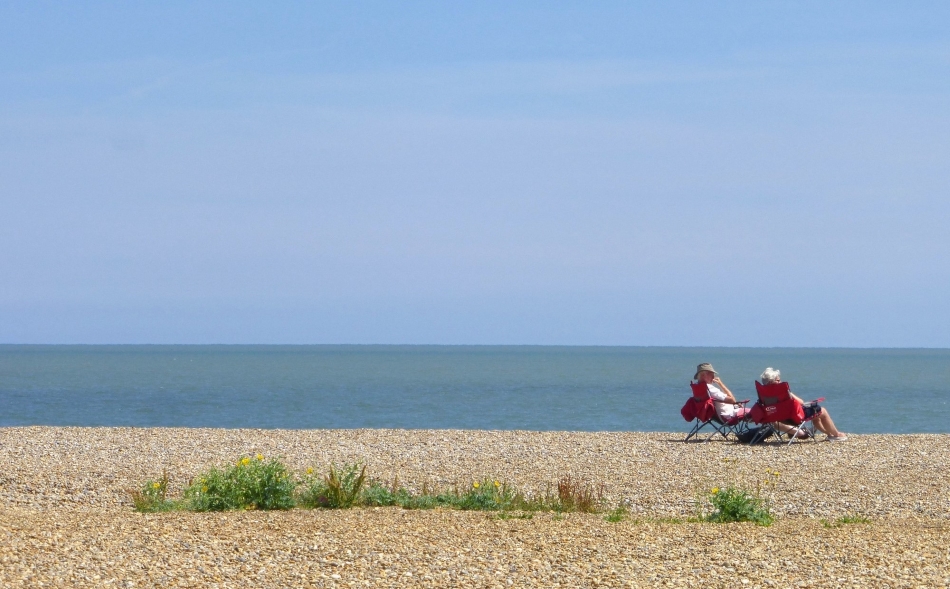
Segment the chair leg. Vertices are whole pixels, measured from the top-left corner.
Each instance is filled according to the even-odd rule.
[[[790,438],[788,444],[785,446],[787,447],[794,443],[798,436],[798,433],[803,430],[800,424],[789,436]]]
[[[684,442],[687,442],[701,430],[704,424],[697,419],[694,423],[692,428],[684,440]]]
[[[692,436],[693,437],[697,432],[698,428],[696,424],[694,424],[690,431],[687,434],[684,440],[684,442],[688,442]]]
[[[728,440],[728,427],[724,423],[720,423],[710,420],[707,424],[711,425],[715,430],[706,438],[706,442],[710,442],[717,432],[718,433],[723,436],[724,439]]]
[[[721,428],[718,424],[712,423],[713,430],[707,437],[705,441],[708,442],[712,440],[716,435],[717,433],[721,434]]]
[[[803,431],[806,432],[813,441],[817,441],[815,433],[815,428],[813,420],[808,420],[798,425],[793,433],[789,442],[786,446],[790,446],[798,438],[798,433]]]
[[[794,441],[795,437],[794,433],[790,434],[777,427],[777,422],[770,424],[777,438],[780,443],[784,443],[786,437],[788,437],[790,442]]]

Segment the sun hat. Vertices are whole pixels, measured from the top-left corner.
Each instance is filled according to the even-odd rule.
[[[715,374],[718,374],[714,369],[711,363],[702,363],[697,366],[696,373],[693,378],[698,380],[699,373],[706,371],[711,372]]]

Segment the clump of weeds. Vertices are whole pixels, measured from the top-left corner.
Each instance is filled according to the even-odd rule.
[[[179,502],[168,499],[168,490],[169,478],[166,470],[159,479],[146,482],[140,490],[134,490],[130,492],[135,510],[141,512],[148,513],[172,511],[180,508]]]
[[[555,511],[590,513],[598,513],[605,505],[603,485],[596,486],[592,484],[584,483],[570,476],[560,478],[557,484],[557,498],[555,506]]]
[[[626,507],[621,505],[616,508],[608,513],[604,518],[607,521],[613,523],[618,523],[627,520],[629,517],[629,513]]]
[[[837,528],[845,525],[858,524],[867,524],[872,523],[870,519],[866,517],[858,515],[847,515],[838,518],[833,521],[822,519],[820,521],[825,528]]]
[[[719,523],[742,522],[751,522],[764,526],[769,526],[774,520],[766,501],[754,493],[742,487],[731,485],[723,488],[716,487],[710,490],[705,499],[712,507],[712,511],[703,517],[704,521]]]
[[[359,464],[350,464],[342,467],[338,470],[331,464],[328,473],[322,477],[314,475],[312,469],[308,469],[308,475],[303,482],[304,491],[300,495],[301,504],[306,507],[318,508],[344,509],[352,507],[360,502],[366,481],[366,466]]]
[[[253,510],[280,510],[289,509],[295,506],[294,495],[297,483],[286,467],[276,458],[265,460],[264,455],[258,454],[253,458],[244,456],[231,466],[223,469],[213,468],[203,473],[186,488],[185,495],[188,510],[199,511]]]

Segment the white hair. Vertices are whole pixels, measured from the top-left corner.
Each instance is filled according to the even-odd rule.
[[[779,370],[768,366],[760,376],[760,381],[763,385],[767,385],[776,382],[781,379],[781,374]]]

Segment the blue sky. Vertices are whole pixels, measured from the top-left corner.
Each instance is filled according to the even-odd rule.
[[[627,3],[236,3],[4,3],[0,12],[0,343],[364,343],[950,347],[950,3]]]

